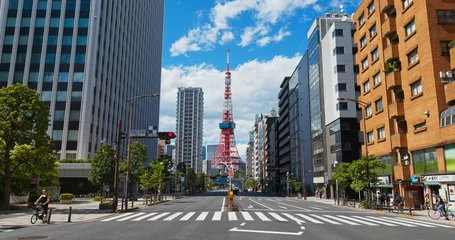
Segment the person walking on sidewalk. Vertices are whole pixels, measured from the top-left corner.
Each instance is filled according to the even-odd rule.
[[[435,197],[437,209],[439,212],[445,216],[446,220],[450,220],[447,215],[446,211],[445,210],[445,204],[442,198],[440,197],[442,196],[437,195],[436,192],[433,192],[433,196]]]
[[[47,220],[47,216],[48,206],[50,199],[50,197],[47,192],[46,189],[43,189],[42,192],[43,193],[38,199],[35,203],[35,205],[39,205],[38,204],[41,200],[42,210],[43,208],[43,213],[44,217],[43,222],[46,222]]]
[[[105,189],[105,197],[108,198],[109,196],[109,190],[110,190],[108,185]]]

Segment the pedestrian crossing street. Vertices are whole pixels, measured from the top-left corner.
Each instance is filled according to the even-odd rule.
[[[361,226],[369,226],[373,227],[377,226],[400,227],[425,227],[432,228],[436,227],[451,228],[455,227],[438,223],[398,217],[391,217],[379,215],[374,216],[362,215],[336,215],[299,213],[281,212],[250,212],[242,211],[240,212],[154,212],[124,213],[116,216],[101,220],[101,222],[119,222],[130,221],[134,222],[145,221],[161,221],[165,222],[178,221],[182,222],[189,221],[244,221],[285,222],[295,222],[299,224],[321,224],[338,225]]]

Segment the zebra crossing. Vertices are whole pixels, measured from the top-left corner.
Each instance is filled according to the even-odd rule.
[[[434,222],[428,222],[419,220],[396,217],[391,217],[378,215],[374,216],[364,215],[335,215],[307,213],[273,212],[249,212],[245,211],[237,212],[218,212],[154,212],[148,213],[144,212],[134,213],[133,212],[120,214],[116,216],[101,220],[101,222],[116,222],[133,221],[131,222],[145,221],[149,222],[158,221],[168,222],[175,221],[183,222],[188,221],[238,221],[291,222],[310,224],[348,225],[349,226],[368,226],[375,227],[379,226],[398,227],[425,227],[432,228],[436,227],[451,228],[455,227]]]

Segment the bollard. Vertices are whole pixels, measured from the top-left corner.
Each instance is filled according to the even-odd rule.
[[[132,198],[131,202],[132,204],[131,208],[134,208],[134,200]]]
[[[49,224],[51,222],[52,208],[50,208],[49,211],[48,215],[47,224]]]
[[[69,207],[69,213],[68,218],[68,222],[72,222],[71,221],[72,207]]]
[[[412,209],[410,203],[409,205],[409,212],[412,217]]]
[[[124,204],[124,198],[122,196],[122,202],[121,207],[122,205],[121,209],[123,212]]]
[[[144,205],[148,205],[148,196],[146,196],[146,204]]]

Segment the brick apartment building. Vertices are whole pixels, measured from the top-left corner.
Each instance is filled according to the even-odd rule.
[[[353,17],[356,27],[354,40],[357,44],[356,62],[359,68],[357,83],[361,89],[358,100],[365,103],[366,125],[368,154],[372,154],[388,166],[382,172],[380,179],[382,181],[376,190],[388,193],[396,192],[405,197],[406,206],[425,203],[425,194],[429,194],[433,191],[439,192],[444,199],[455,201],[455,87],[452,73],[455,68],[455,50],[449,48],[449,42],[455,39],[455,2],[442,0],[364,0],[357,9]],[[365,144],[361,152],[365,155]]]

